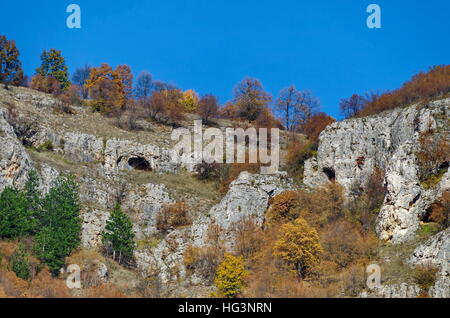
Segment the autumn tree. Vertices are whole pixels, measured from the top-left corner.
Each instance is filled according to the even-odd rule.
[[[60,51],[53,49],[49,51],[44,50],[41,56],[41,66],[36,69],[36,74],[42,76],[43,78],[52,77],[58,81],[60,85],[61,90],[65,89],[70,85],[68,69],[66,65],[65,60]]]
[[[303,126],[315,113],[320,106],[319,100],[313,96],[311,92],[306,90],[302,91],[297,90],[293,85],[280,91],[280,94],[276,101],[276,108],[281,118],[286,130],[291,131],[302,131]]]
[[[92,68],[88,79],[85,86],[89,90],[89,94],[92,99],[92,108],[97,111],[108,114],[117,109],[121,109],[125,106],[126,100],[125,87],[121,77],[118,72],[114,71],[108,64],[102,64],[100,67]]]
[[[217,116],[219,108],[217,99],[214,95],[208,94],[210,95],[206,95],[201,98],[198,104],[197,112],[202,119],[206,122],[209,122],[211,118],[213,118]]]
[[[216,272],[216,276],[215,283],[221,294],[222,295],[227,298],[234,298],[241,293],[243,287],[245,282],[245,279],[248,274],[245,268],[244,259],[243,257],[237,257],[230,254],[225,254],[224,259],[219,265]]]
[[[125,96],[127,99],[131,98],[132,94],[133,84],[133,75],[130,67],[129,66],[124,64],[124,65],[118,65],[115,71],[118,75],[119,79],[122,81],[123,85],[123,89]]]
[[[199,104],[199,97],[197,93],[193,90],[191,89],[184,92],[182,98],[181,102],[187,112],[196,112]]]
[[[288,223],[281,226],[279,239],[275,242],[274,249],[274,255],[280,257],[295,270],[300,278],[304,278],[310,269],[319,262],[319,256],[323,251],[323,250],[319,242],[319,237],[317,232],[314,228],[310,227],[304,219],[298,218],[292,223]]]
[[[130,219],[122,210],[118,204],[117,204],[110,216],[106,224],[105,230],[102,234],[102,240],[106,251],[108,255],[112,255],[115,261],[117,255],[118,262],[121,263],[125,260],[128,261],[133,257],[133,252],[135,247],[133,227]]]
[[[337,121],[332,117],[322,112],[319,112],[308,119],[303,126],[303,131],[311,142],[317,146],[319,138],[321,132],[329,125]]]
[[[135,94],[138,100],[145,101],[151,96],[153,88],[153,80],[152,76],[149,72],[143,71],[138,76],[136,81]]]
[[[165,90],[158,92],[154,92],[151,97],[148,104],[146,106],[146,110],[150,118],[151,118],[158,122],[165,124],[174,124],[178,122],[184,118],[184,107],[181,102],[182,94],[181,90]]]
[[[24,76],[23,73],[21,61],[19,59],[19,52],[15,44],[15,40],[9,40],[4,36],[0,34],[0,83],[4,84],[6,88],[10,85],[18,86],[22,84]]]
[[[87,99],[89,96],[89,92],[85,85],[86,85],[87,81],[89,78],[91,70],[91,68],[88,64],[84,66],[76,69],[73,75],[72,76],[72,83],[73,83],[78,86],[80,91],[80,95],[83,99]]]
[[[238,112],[238,116],[242,118],[247,120],[252,121],[256,120],[265,107],[267,107],[271,100],[270,96],[264,89],[260,81],[256,79],[247,77],[238,84],[234,89],[234,99]]]
[[[340,108],[341,112],[345,117],[346,118],[351,118],[359,114],[365,106],[367,104],[367,100],[364,97],[357,94],[353,94],[350,98],[346,99],[342,99],[340,102]]]

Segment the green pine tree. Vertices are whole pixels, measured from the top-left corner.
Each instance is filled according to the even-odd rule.
[[[25,195],[21,192],[11,187],[8,187],[4,189],[0,195],[0,238],[16,238],[24,236],[30,233],[32,229],[31,217],[27,208],[27,201]]]
[[[40,219],[40,228],[35,238],[35,244],[34,248],[37,256],[48,265],[51,271],[56,274],[63,264],[65,257],[69,255],[72,250],[78,247],[80,242],[81,222],[79,215],[80,209],[78,187],[73,176],[69,175],[59,176],[55,186],[51,188],[48,194],[44,197],[42,205],[42,211]]]
[[[53,49],[49,51],[44,50],[41,56],[42,65],[35,71],[39,74],[44,77],[50,76],[56,79],[60,84],[60,88],[64,90],[70,85],[68,69],[65,63],[65,60],[60,51]]]
[[[112,254],[114,260],[118,259],[119,263],[120,263],[124,260],[132,259],[135,246],[134,237],[134,233],[132,229],[132,223],[130,219],[122,210],[119,205],[116,205],[109,218],[102,236],[103,243],[105,248],[108,253]]]
[[[35,232],[38,226],[38,220],[41,214],[42,208],[42,195],[39,189],[39,176],[37,172],[33,168],[28,175],[28,179],[26,183],[23,191],[27,201],[27,206],[28,212],[31,217],[30,222],[32,222],[32,227]]]
[[[11,257],[10,262],[11,268],[16,274],[16,276],[24,280],[28,280],[30,277],[30,265],[28,259],[28,255],[23,246],[24,245],[20,245],[14,252]]]

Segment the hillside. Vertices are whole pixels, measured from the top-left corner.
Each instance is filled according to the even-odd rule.
[[[31,169],[36,169],[40,177],[40,190],[46,194],[59,175],[69,172],[74,175],[80,188],[82,229],[81,234],[81,247],[66,260],[66,264],[79,264],[85,274],[97,277],[89,287],[69,292],[74,297],[91,296],[92,289],[109,286],[125,297],[206,297],[218,291],[213,279],[225,251],[245,257],[252,281],[242,296],[371,297],[416,297],[425,293],[424,289],[411,273],[416,265],[432,265],[438,268],[432,284],[425,292],[430,297],[450,297],[450,281],[448,267],[450,244],[449,228],[430,219],[430,208],[444,197],[450,190],[449,153],[444,153],[445,162],[440,162],[425,176],[418,156],[425,137],[443,139],[450,138],[450,98],[392,110],[372,116],[350,119],[332,124],[321,133],[317,153],[305,162],[303,183],[294,182],[295,176],[283,172],[273,175],[262,175],[243,171],[223,192],[214,180],[201,180],[193,174],[192,167],[170,161],[173,142],[170,138],[173,127],[143,120],[139,122],[140,129],[132,131],[121,130],[109,119],[82,106],[71,106],[70,113],[61,109],[60,102],[50,95],[26,88],[12,87],[8,90],[0,87],[0,192],[11,185],[23,189]],[[317,228],[326,256],[311,273],[306,283],[273,288],[251,285],[267,279],[264,274],[268,262],[274,257],[263,246],[277,235],[269,224],[279,201],[288,192],[295,193],[293,201],[302,203],[288,209],[288,214],[297,211]],[[132,221],[136,245],[133,266],[118,264],[102,252],[101,236],[111,212],[118,203]],[[374,221],[375,232],[363,231],[364,221],[350,213],[358,210],[350,205],[352,201],[361,204],[361,196],[369,190],[371,178],[377,170],[382,171],[383,196]],[[337,252],[326,237],[337,225],[349,226],[354,223],[359,225],[351,230],[361,242],[372,240],[371,246],[357,251],[347,243],[350,253],[361,253],[352,263],[341,265],[332,254]],[[189,221],[161,230],[157,216],[167,207],[182,202],[187,206]],[[364,285],[365,265],[378,262],[383,268],[383,288],[370,291]],[[330,196],[342,190],[342,199],[335,211],[344,216],[326,215],[327,221],[318,220],[323,216],[313,213],[315,206],[326,210],[337,201]],[[9,258],[17,241],[5,240],[0,243],[0,254]],[[220,119],[216,124],[222,129],[234,123]],[[281,145],[284,155],[288,136],[283,132]],[[346,287],[353,278],[358,280],[358,286]],[[6,275],[0,275],[0,287],[7,281]],[[192,117],[181,124],[189,128]]]

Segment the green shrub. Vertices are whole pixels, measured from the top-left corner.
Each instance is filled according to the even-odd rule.
[[[28,280],[30,277],[30,265],[28,260],[28,256],[26,252],[21,245],[13,254],[11,257],[10,262],[11,269],[16,273],[16,276],[24,280]]]

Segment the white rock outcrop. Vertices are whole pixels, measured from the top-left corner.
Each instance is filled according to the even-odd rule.
[[[372,116],[347,120],[335,123],[326,128],[321,134],[317,157],[306,161],[304,183],[310,187],[317,187],[333,179],[343,185],[348,196],[352,196],[352,189],[356,186],[364,186],[372,174],[375,167],[385,170],[386,174],[385,181],[388,192],[377,221],[377,231],[381,239],[398,243],[410,239],[419,227],[420,220],[425,214],[427,209],[445,190],[450,188],[450,171],[446,173],[439,184],[434,189],[426,190],[421,187],[416,164],[415,152],[418,151],[420,134],[431,129],[438,130],[445,134],[450,134],[448,124],[450,116],[450,98],[430,103],[427,107],[419,107],[415,105],[409,107],[396,109]]]

